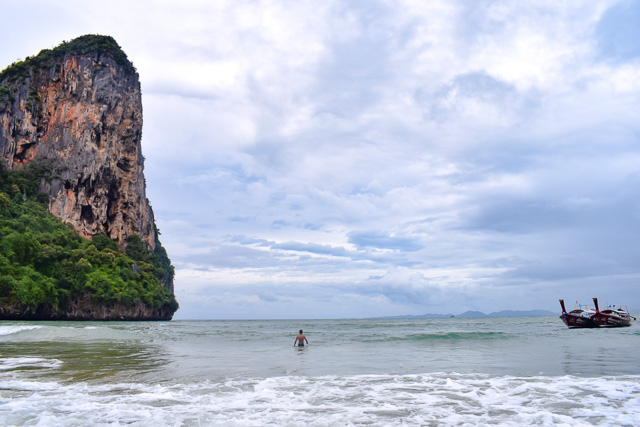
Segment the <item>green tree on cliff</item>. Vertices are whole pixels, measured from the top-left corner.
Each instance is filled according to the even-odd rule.
[[[131,307],[141,303],[156,310],[164,308],[174,313],[178,306],[174,296],[164,284],[172,282],[174,271],[166,254],[159,242],[154,252],[150,253],[137,235],[128,237],[125,253],[119,252],[117,243],[103,235],[94,236],[92,240],[84,239],[70,226],[48,212],[37,190],[41,177],[47,176],[47,168],[35,165],[18,171],[9,172],[0,168],[0,315],[4,312],[18,309],[32,313],[45,311],[62,313],[72,300],[87,295],[91,296],[91,300],[108,306],[116,304]]]

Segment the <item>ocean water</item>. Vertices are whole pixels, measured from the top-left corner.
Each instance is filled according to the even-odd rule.
[[[561,425],[640,426],[640,329],[638,325],[616,329],[568,330],[557,316],[544,317],[420,319],[121,322],[0,322],[0,425],[5,426],[120,426],[390,426]],[[298,330],[303,329],[311,344],[303,349],[292,346]]]

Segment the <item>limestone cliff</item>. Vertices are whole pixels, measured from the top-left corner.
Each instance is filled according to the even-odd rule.
[[[0,256],[0,319],[43,320],[170,320],[178,307],[173,294],[173,267],[159,241],[152,209],[147,198],[141,142],[143,121],[140,82],[135,68],[113,38],[106,36],[83,36],[7,67],[0,74],[0,172],[20,174],[31,169],[28,165],[37,165],[49,171],[39,184],[50,212],[72,226],[84,237],[94,239],[80,249],[59,242],[50,234],[37,239],[29,230],[31,223],[19,232],[6,227],[1,232],[4,254]],[[10,217],[14,202],[27,204],[27,192],[15,186],[0,192],[0,214]],[[39,205],[43,215],[49,216],[43,206]]]
[[[41,190],[49,195],[49,211],[72,225],[86,238],[96,234],[105,234],[123,246],[127,236],[137,233],[152,251],[156,246],[153,212],[145,195],[144,160],[141,150],[142,120],[141,90],[137,72],[112,37],[96,36],[83,36],[7,68],[0,76],[0,158],[8,170],[33,162],[41,162],[51,167],[53,179],[49,182],[43,180]]]

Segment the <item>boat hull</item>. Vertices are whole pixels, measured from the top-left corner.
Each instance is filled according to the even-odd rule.
[[[600,327],[625,327],[631,325],[631,319],[629,319],[615,315],[600,312],[595,314],[592,318],[596,324]]]
[[[560,317],[567,327],[571,329],[576,328],[597,328],[600,326],[591,318],[574,315],[567,313],[563,313]]]

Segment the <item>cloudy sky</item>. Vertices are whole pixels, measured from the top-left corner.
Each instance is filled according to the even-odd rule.
[[[536,309],[559,311],[558,298],[586,303],[594,297],[640,309],[640,1],[619,0],[461,1],[317,1],[82,1],[0,0],[4,19],[0,31],[0,67],[84,34],[113,35],[139,71],[143,94],[147,194],[153,206],[162,241],[176,268],[176,294],[181,306],[175,318],[325,318]]]

